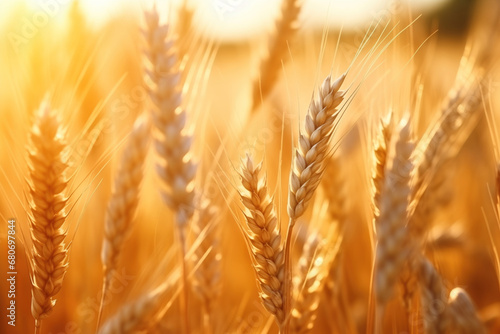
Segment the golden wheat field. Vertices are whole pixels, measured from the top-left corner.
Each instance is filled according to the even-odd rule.
[[[28,0],[3,2],[0,6],[0,253],[1,333],[69,334],[86,333],[376,333],[380,334],[500,333],[500,158],[499,109],[500,4],[497,0],[395,1],[282,0],[266,2],[261,0],[151,1]]]

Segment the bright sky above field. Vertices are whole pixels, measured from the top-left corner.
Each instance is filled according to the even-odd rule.
[[[188,0],[190,4],[198,7],[196,19],[196,26],[201,27],[203,31],[219,39],[238,39],[250,37],[268,30],[273,18],[279,9],[281,1],[259,0]],[[387,14],[386,10],[394,0],[304,0],[304,6],[302,15],[303,25],[310,26],[322,27],[326,24],[337,27],[342,26],[347,29],[371,20],[375,17]],[[104,22],[109,18],[123,11],[131,10],[135,13],[140,13],[140,9],[151,5],[154,0],[79,0],[90,22],[98,25]],[[69,7],[70,0],[25,0],[30,7],[43,10],[47,8],[55,11],[55,16]],[[431,10],[450,0],[406,0],[420,11]],[[12,5],[21,2],[18,0],[1,0],[0,9],[0,20],[4,20]],[[166,11],[170,8],[175,8],[182,0],[156,0],[159,6]]]

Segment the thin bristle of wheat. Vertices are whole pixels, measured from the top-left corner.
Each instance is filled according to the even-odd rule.
[[[253,81],[252,90],[253,97],[252,102],[252,111],[255,111],[271,92],[277,80],[280,71],[282,67],[282,61],[286,56],[288,52],[288,42],[293,36],[297,28],[297,21],[300,13],[301,5],[299,0],[283,0],[281,8],[280,16],[276,21],[275,26],[275,30],[268,43],[267,52],[260,62],[260,66],[259,77]]]
[[[65,224],[67,216],[67,201],[68,181],[66,174],[68,166],[63,152],[67,146],[64,139],[64,134],[61,128],[60,122],[50,108],[49,103],[44,102],[36,115],[35,123],[31,130],[28,152],[29,162],[29,187],[30,197],[29,204],[30,210],[29,217],[32,245],[32,292],[31,311],[35,321],[35,326],[38,328],[42,319],[46,318],[55,306],[57,293],[61,290],[64,277],[68,267],[68,247],[65,242],[67,231]]]
[[[120,253],[126,239],[129,235],[131,231],[131,224],[135,215],[136,209],[139,202],[139,194],[143,176],[143,172],[150,135],[150,123],[144,118],[139,118],[135,123],[122,154],[120,163],[115,175],[114,185],[107,209],[104,230],[104,237],[101,255],[104,269],[104,278],[105,284],[109,284],[115,269],[116,269]]]
[[[249,240],[251,244],[251,250],[253,257],[255,270],[260,289],[260,296],[264,306],[269,312],[275,316],[278,323],[281,327],[284,319],[283,304],[283,281],[284,277],[283,264],[283,255],[281,243],[281,237],[278,227],[278,221],[273,205],[273,201],[268,192],[266,178],[259,175],[262,168],[262,163],[255,166],[251,157],[247,155],[246,160],[242,162],[241,173],[241,179],[243,187],[240,191],[241,200],[245,209],[244,213],[246,222],[248,228],[247,232]]]
[[[144,294],[136,300],[123,306],[99,328],[98,334],[118,334],[135,333],[145,331],[155,324],[158,319],[161,318],[161,313],[165,311],[165,300],[168,300],[171,288],[170,284],[167,282],[156,289],[150,292]]]
[[[169,38],[169,27],[159,23],[159,15],[155,8],[150,12],[145,12],[146,26],[143,32],[146,43],[145,54],[147,61],[145,65],[146,82],[148,86],[152,108],[151,112],[154,128],[154,145],[160,160],[157,165],[157,172],[167,189],[163,194],[163,198],[168,206],[175,211],[177,224],[181,227],[185,227],[194,213],[194,201],[195,197],[194,182],[197,166],[193,161],[191,152],[192,148],[192,138],[187,128],[187,112],[181,107],[182,101],[181,76],[175,41]]]
[[[405,264],[412,251],[408,230],[406,226],[411,188],[410,183],[413,167],[410,157],[414,148],[414,144],[411,138],[410,122],[403,120],[400,126],[392,163],[386,170],[384,184],[380,198],[380,215],[374,220],[377,231],[377,237],[375,275],[375,288],[377,303],[382,306],[391,298],[394,287]]]
[[[374,214],[374,217],[378,217],[380,213],[380,198],[385,178],[385,171],[387,160],[387,155],[392,133],[391,124],[391,120],[392,114],[388,114],[387,118],[381,118],[378,131],[375,141],[373,153],[372,190],[372,202]]]
[[[328,246],[318,233],[311,233],[304,246],[303,252],[298,264],[298,268],[297,283],[295,285],[297,292],[297,299],[294,304],[290,325],[292,333],[308,333],[313,327],[316,319],[321,297],[335,254],[328,252]]]
[[[215,303],[219,297],[221,292],[221,251],[219,227],[219,209],[207,199],[202,201],[193,219],[193,234],[196,239],[193,243],[196,247],[190,260],[196,269],[193,275],[193,289],[202,302],[205,312],[209,315],[211,314]]]

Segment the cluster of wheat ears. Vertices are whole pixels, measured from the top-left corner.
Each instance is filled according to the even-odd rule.
[[[141,105],[142,110],[121,143],[101,158],[107,161],[118,157],[105,211],[93,213],[103,218],[103,233],[94,235],[86,247],[100,250],[102,286],[96,316],[84,332],[111,333],[217,333],[221,332],[338,333],[495,333],[500,313],[498,304],[480,296],[485,289],[498,299],[498,285],[471,280],[472,290],[455,279],[466,266],[454,265],[468,250],[467,224],[441,224],[455,193],[467,197],[467,184],[447,172],[460,158],[463,146],[478,145],[478,128],[485,130],[490,141],[493,160],[500,162],[493,106],[495,51],[472,43],[465,49],[451,91],[432,106],[425,102],[426,87],[412,59],[418,52],[412,48],[404,62],[384,63],[398,57],[384,52],[398,45],[413,28],[414,21],[403,27],[377,20],[366,31],[344,69],[336,63],[314,91],[306,110],[290,112],[299,115],[298,135],[287,117],[272,111],[286,109],[277,92],[285,63],[295,60],[290,56],[302,4],[296,0],[283,0],[279,14],[251,85],[251,99],[242,122],[265,128],[269,118],[279,125],[275,140],[264,147],[241,151],[233,150],[230,141],[243,142],[254,128],[243,129],[237,134],[218,134],[220,145],[204,163],[198,149],[208,135],[195,121],[204,121],[203,108],[195,100],[214,60],[216,47],[186,27],[192,26],[192,11],[182,6],[176,22],[165,21],[156,6],[145,10],[141,24],[142,80],[147,99]],[[86,186],[77,180],[78,166],[70,166],[71,137],[58,111],[50,106],[51,91],[34,115],[27,150],[28,171],[25,199],[30,232],[27,237],[32,311],[36,333],[46,332],[44,325],[55,308],[71,308],[74,303],[61,304],[67,272],[80,270],[72,262],[72,242],[78,240],[78,231],[69,236],[77,202],[84,200],[77,190]],[[135,284],[135,297],[113,304],[105,302],[116,297],[113,279],[127,258],[158,239],[172,250],[153,266],[163,267],[154,284]],[[174,238],[145,239],[131,232],[143,223],[136,215],[145,194],[144,182],[151,174],[157,189],[146,189],[153,197],[160,193],[163,204],[160,223],[173,228]],[[492,212],[473,224],[487,228],[486,240],[477,242],[488,255],[491,273],[499,270],[497,208],[500,183],[496,168],[489,168],[491,175],[478,187],[487,191]],[[232,263],[227,238],[245,245],[248,255],[241,265],[254,268],[249,298],[244,283],[235,290],[237,306],[222,306],[228,279],[237,281],[240,264]],[[411,71],[411,91],[387,92],[381,83],[388,65],[396,67],[393,81],[402,85],[405,70]],[[358,237],[352,226],[352,202],[369,202],[364,224],[369,237]],[[350,150],[360,150],[365,170],[356,170]],[[366,186],[368,197],[348,186],[349,179],[361,178],[358,187]],[[243,299],[258,297],[262,303],[251,310]],[[229,225],[241,231],[239,235],[225,233]],[[392,96],[387,104],[375,96]],[[288,184],[281,185],[281,168],[286,177]],[[460,177],[473,178],[471,169]],[[371,104],[385,105],[370,112]],[[151,155],[155,166],[150,168],[147,159]],[[120,293],[132,289],[128,285]]]

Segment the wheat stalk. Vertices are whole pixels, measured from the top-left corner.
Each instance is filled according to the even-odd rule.
[[[271,92],[277,80],[279,72],[282,66],[282,59],[286,56],[288,49],[288,42],[292,37],[297,29],[297,20],[300,13],[301,6],[298,0],[283,0],[280,13],[280,17],[276,20],[275,26],[275,30],[268,42],[267,51],[260,61],[260,66],[259,77],[253,81],[252,90],[253,98],[252,112],[256,111],[260,105],[267,97]]]
[[[68,247],[65,242],[68,229],[64,226],[67,218],[67,200],[68,181],[66,174],[68,166],[64,152],[66,145],[60,121],[50,107],[48,102],[44,101],[36,114],[34,124],[31,130],[28,151],[29,178],[28,183],[30,196],[29,201],[30,210],[28,215],[32,244],[32,259],[31,263],[32,277],[32,289],[31,312],[35,320],[35,333],[39,330],[42,320],[48,316],[55,305],[57,293],[61,290],[64,277],[68,267]]]
[[[266,178],[259,175],[262,169],[262,163],[256,166],[254,164],[251,156],[247,154],[245,161],[242,161],[241,172],[241,179],[243,188],[239,191],[241,200],[245,209],[244,213],[246,222],[248,228],[246,231],[250,242],[254,265],[260,289],[260,296],[264,306],[268,312],[275,316],[277,323],[281,327],[285,318],[283,306],[283,281],[284,277],[283,256],[280,233],[278,229],[278,222],[273,205],[273,201],[268,192]]]
[[[411,136],[409,120],[403,120],[400,125],[391,166],[386,167],[384,184],[380,196],[380,215],[374,219],[377,232],[376,260],[375,269],[375,291],[378,304],[382,307],[392,297],[393,289],[406,262],[412,252],[411,240],[406,226],[411,188],[410,183],[413,166],[410,159],[414,146]]]
[[[186,228],[194,213],[195,207],[195,191],[194,186],[197,167],[192,158],[192,137],[187,128],[187,113],[182,107],[181,73],[179,67],[179,58],[176,44],[173,40],[168,38],[169,27],[165,24],[160,24],[157,10],[155,6],[150,12],[145,12],[146,28],[143,32],[146,43],[145,54],[147,61],[145,65],[145,71],[152,108],[151,112],[154,126],[154,144],[159,160],[156,167],[157,173],[167,189],[162,193],[165,202],[175,213],[175,218],[178,229],[179,242],[181,250],[181,256],[183,284],[183,295],[180,300],[185,332],[189,334],[188,303],[188,289],[187,266],[185,258],[186,250]]]
[[[292,271],[290,260],[291,239],[294,225],[296,221],[305,211],[313,195],[321,180],[329,153],[330,141],[337,123],[337,118],[341,112],[336,109],[344,99],[345,92],[339,90],[345,79],[345,73],[332,83],[330,75],[325,79],[320,88],[318,98],[311,101],[305,121],[305,132],[299,134],[298,148],[296,148],[290,175],[287,212],[289,217],[289,221],[284,250],[284,260],[285,272],[284,291],[285,313],[287,318],[291,310],[292,293],[291,284]],[[289,330],[289,321],[286,321],[284,330],[287,334]]]
[[[143,170],[148,148],[150,133],[150,123],[144,116],[137,119],[129,136],[128,141],[122,153],[121,160],[115,175],[114,185],[107,209],[104,230],[104,236],[101,255],[104,271],[103,295],[105,294],[114,272],[117,266],[120,253],[125,241],[128,237],[131,231],[131,224],[134,218],[137,206],[139,202],[139,194],[143,176]]]

